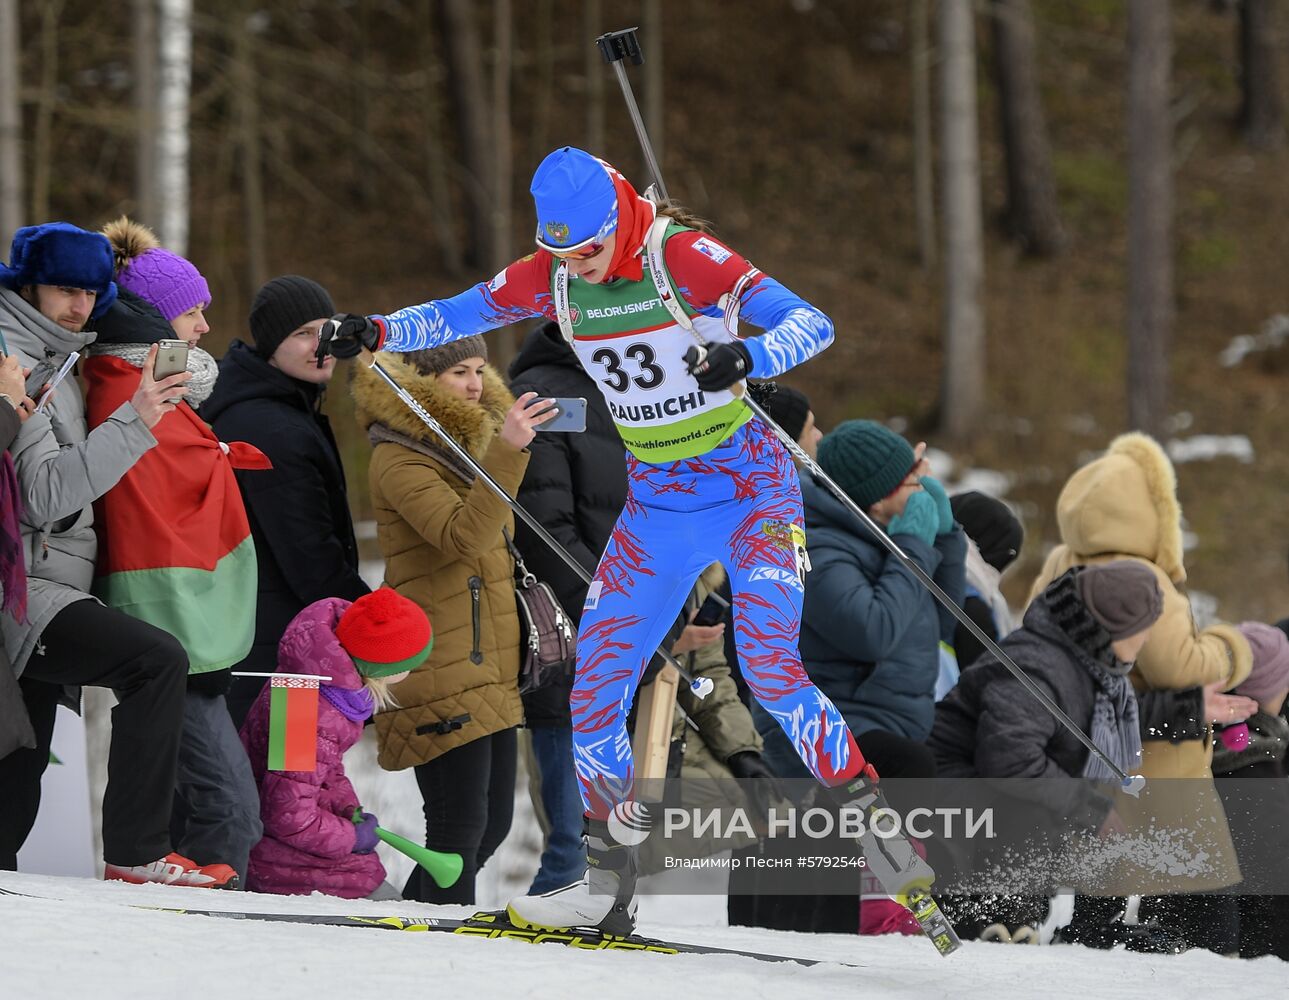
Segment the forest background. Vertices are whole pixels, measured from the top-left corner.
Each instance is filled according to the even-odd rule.
[[[1178,461],[1191,585],[1215,597],[1222,618],[1274,620],[1289,613],[1289,452],[1282,446],[1289,331],[1285,224],[1289,211],[1283,115],[1289,71],[1289,4],[1276,0],[724,0],[300,0],[0,1],[0,245],[16,226],[59,218],[93,229],[124,211],[150,224],[208,276],[214,295],[205,347],[218,357],[239,336],[256,287],[275,273],[304,273],[328,286],[340,310],[379,313],[462,289],[530,250],[533,224],[527,182],[548,150],[569,143],[603,154],[643,188],[650,179],[612,74],[592,44],[598,33],[639,24],[646,64],[630,69],[672,196],[714,222],[718,235],[834,318],[839,340],[824,356],[784,380],[808,392],[824,429],[853,416],[882,420],[951,454],[956,470],[997,470],[996,486],[1026,519],[1027,541],[1007,588],[1020,601],[1056,535],[1055,498],[1067,475],[1126,429],[1152,430],[1182,459],[1197,436],[1235,437],[1206,461]],[[344,377],[336,378],[326,404],[343,447],[356,517],[368,516],[366,439],[354,424]],[[523,330],[490,334],[494,363],[504,368]]]

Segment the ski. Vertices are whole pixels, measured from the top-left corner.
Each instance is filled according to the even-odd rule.
[[[279,913],[144,906],[139,904],[124,904],[133,909],[233,920],[244,920],[322,926],[349,927],[406,932],[435,932],[475,938],[515,940],[533,944],[556,944],[581,950],[645,952],[666,955],[689,954],[740,957],[762,962],[787,963],[808,966],[831,964],[851,968],[864,966],[824,959],[813,959],[655,939],[636,935],[617,937],[603,934],[592,928],[574,928],[563,932],[520,928],[510,923],[504,911],[480,911],[465,919],[419,916],[382,916]],[[55,898],[1,888],[0,895],[39,899]]]

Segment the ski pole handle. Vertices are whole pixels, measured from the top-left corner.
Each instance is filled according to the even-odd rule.
[[[606,33],[596,38],[596,43],[606,62],[612,64],[620,61],[625,58],[630,60],[633,65],[641,65],[644,59],[637,35],[638,27],[632,27]]]

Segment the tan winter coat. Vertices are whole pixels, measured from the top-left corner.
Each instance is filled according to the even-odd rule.
[[[434,648],[427,662],[391,690],[401,707],[375,716],[381,767],[397,770],[424,763],[473,740],[520,724],[523,710],[517,689],[519,630],[514,593],[513,564],[502,535],[503,527],[513,535],[513,514],[481,481],[466,483],[464,466],[370,369],[359,367],[352,386],[359,420],[375,444],[368,474],[380,548],[386,561],[385,582],[426,610],[434,632]],[[381,356],[381,363],[512,496],[517,491],[528,461],[528,451],[516,451],[497,436],[513,399],[493,368],[485,368],[482,400],[476,405],[452,397],[430,376],[421,376],[393,356]]]
[[[1176,497],[1176,478],[1172,464],[1155,440],[1135,432],[1116,437],[1105,454],[1073,474],[1058,497],[1057,513],[1062,542],[1048,557],[1030,592],[1031,601],[1052,581],[1073,566],[1130,558],[1145,563],[1155,572],[1164,598],[1163,611],[1130,674],[1137,691],[1183,689],[1223,681],[1228,689],[1242,682],[1251,670],[1252,656],[1248,643],[1233,625],[1217,624],[1198,630],[1182,587],[1185,582],[1180,506]],[[1195,884],[1190,889],[1229,885],[1239,878],[1224,818],[1211,781],[1212,738],[1174,743],[1166,740],[1145,740],[1141,772],[1149,779],[1186,778],[1194,782],[1172,785],[1177,799],[1213,796],[1215,826],[1220,825],[1210,886]],[[1153,791],[1161,795],[1170,786],[1157,784]],[[1134,811],[1131,801],[1120,808]]]

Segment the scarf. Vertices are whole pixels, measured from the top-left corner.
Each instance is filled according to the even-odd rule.
[[[192,376],[185,386],[186,392],[185,401],[196,410],[212,393],[218,374],[218,362],[206,351],[198,347],[191,347],[188,356],[187,370]],[[87,349],[90,355],[108,355],[118,357],[141,370],[152,344],[96,344]]]
[[[320,684],[319,689],[328,702],[334,706],[342,715],[352,722],[363,722],[371,716],[375,707],[370,691],[365,687],[354,689],[344,689],[328,684]]]
[[[648,233],[656,214],[656,207],[652,202],[638,194],[634,188],[619,171],[609,166],[610,174],[617,192],[619,213],[614,255],[606,274],[606,280],[617,278],[639,281],[643,279],[643,261],[642,254]]]
[[[1086,665],[1096,685],[1090,737],[1119,768],[1130,774],[1140,766],[1142,749],[1139,727],[1138,703],[1128,675],[1133,666],[1116,660],[1114,667],[1089,659]],[[1090,753],[1082,775],[1092,781],[1119,781],[1117,777],[1097,755]]]
[[[0,611],[9,611],[20,625],[27,622],[27,578],[20,519],[22,515],[22,496],[11,455],[6,450],[0,458],[0,587],[4,591],[0,601]]]
[[[1012,615],[1000,588],[1001,572],[984,560],[976,543],[968,537],[965,564],[965,574],[968,587],[974,587],[977,594],[990,608],[997,633],[1001,637],[1010,634],[1014,627]]]
[[[1040,602],[1054,624],[1066,637],[1073,648],[1070,652],[1077,663],[1087,671],[1094,683],[1094,701],[1089,735],[1094,744],[1124,772],[1130,773],[1140,766],[1142,746],[1140,734],[1138,705],[1135,692],[1128,677],[1133,665],[1121,662],[1114,656],[1109,634],[1092,616],[1078,594],[1075,579],[1078,569],[1071,569],[1049,585],[1031,608],[1032,613]],[[1098,755],[1089,753],[1082,775],[1089,780],[1105,782],[1119,780]]]

